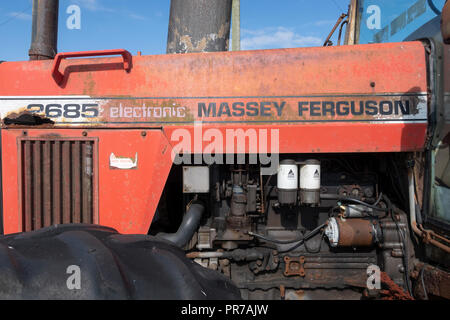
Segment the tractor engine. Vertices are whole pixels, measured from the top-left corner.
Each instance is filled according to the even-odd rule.
[[[252,163],[250,154],[244,163],[232,165],[179,165],[172,169],[157,210],[150,232],[175,243],[187,251],[187,256],[205,267],[219,271],[229,277],[241,289],[242,297],[250,299],[359,299],[362,295],[375,297],[378,293],[377,287],[368,285],[370,276],[380,266],[394,282],[406,288],[410,285],[406,280],[414,257],[412,243],[405,235],[409,234],[407,218],[402,208],[396,206],[405,195],[405,185],[393,181],[406,181],[405,171],[398,167],[398,155],[330,155],[304,154],[300,155],[283,155],[276,173],[263,176],[264,166]],[[181,204],[174,202],[172,196],[177,188],[182,200]],[[186,213],[183,218],[173,214],[184,209]],[[179,225],[178,232],[174,227]]]

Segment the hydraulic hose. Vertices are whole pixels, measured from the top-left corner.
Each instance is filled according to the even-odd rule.
[[[304,236],[300,238],[289,240],[282,240],[272,239],[252,232],[248,232],[248,234],[261,239],[267,242],[271,242],[277,244],[292,244],[297,243],[294,245],[290,248],[286,250],[279,250],[280,253],[285,253],[293,250],[299,247],[305,243],[308,240],[314,236],[319,232],[320,232],[322,228],[326,227],[326,223],[320,225],[310,232]]]
[[[176,233],[159,233],[155,236],[167,240],[179,247],[182,248],[191,240],[195,232],[198,228],[200,223],[201,218],[206,208],[200,203],[196,202],[191,204],[182,221],[181,224]]]

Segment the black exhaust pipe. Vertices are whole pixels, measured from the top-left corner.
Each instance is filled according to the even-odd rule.
[[[182,248],[191,240],[195,232],[198,228],[200,223],[201,218],[205,209],[205,207],[201,203],[195,202],[190,205],[188,210],[183,218],[181,225],[176,233],[159,233],[155,236],[161,238],[168,240],[179,247]]]
[[[32,21],[32,40],[29,52],[30,60],[40,60],[53,59],[57,52],[58,21],[59,0],[33,0]]]
[[[167,53],[211,52],[220,51],[228,51],[229,45],[232,0],[171,0],[170,16],[169,25],[167,47]]]

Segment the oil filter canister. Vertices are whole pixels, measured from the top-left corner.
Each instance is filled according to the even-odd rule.
[[[278,202],[282,205],[295,205],[297,201],[298,172],[298,166],[294,160],[282,160],[280,163],[277,176]]]
[[[300,192],[300,203],[308,205],[315,205],[319,204],[320,200],[320,186],[321,172],[320,161],[316,160],[307,160],[301,165],[300,170],[299,182]]]

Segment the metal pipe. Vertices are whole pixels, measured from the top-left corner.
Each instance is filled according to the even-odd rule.
[[[346,16],[348,15],[343,13],[338,19],[336,23],[326,39],[323,45],[324,46],[331,46],[332,44],[332,42],[330,40],[335,31],[341,22]]]
[[[29,54],[30,60],[40,60],[53,59],[57,52],[58,21],[59,0],[33,0],[32,21],[32,39]]]
[[[349,20],[347,19],[341,24],[338,36],[338,41],[337,45],[340,46],[342,33],[343,27],[343,26],[347,24],[348,25]]]
[[[253,248],[251,249],[236,249],[231,251],[219,252],[218,251],[212,252],[191,252],[185,255],[188,258],[195,259],[199,258],[203,259],[212,258],[217,258],[228,259],[236,261],[255,261],[259,259],[264,259],[264,255],[269,254],[272,250],[257,249]]]
[[[386,211],[387,209],[375,206],[376,199],[374,198],[364,198],[364,201],[346,196],[344,196],[337,194],[321,193],[320,195],[320,199],[325,200],[333,200],[350,201],[356,203],[362,203],[368,207],[372,207],[372,208],[377,210]]]
[[[241,50],[240,43],[240,0],[233,0],[232,5],[232,51],[237,51]]]
[[[209,52],[222,51],[227,51],[229,47],[230,26],[231,18],[232,0],[171,0],[170,14],[167,45],[167,53]]]
[[[416,216],[415,196],[414,181],[414,175],[413,168],[408,168],[408,182],[409,200],[410,220],[411,228],[425,243],[429,243],[443,250],[448,253],[450,253],[450,247],[432,238],[433,236],[445,241],[449,243],[449,240],[439,236],[431,230],[427,230],[422,227],[417,225]]]
[[[185,215],[179,228],[176,233],[158,233],[156,236],[167,240],[179,247],[182,248],[191,240],[195,232],[198,228],[200,223],[201,218],[205,209],[203,205],[199,203],[192,203],[189,208]]]
[[[185,257],[193,259],[200,258],[220,258],[225,256],[225,252],[192,252],[185,255],[187,256]]]
[[[414,181],[414,176],[413,169],[409,167],[408,172],[408,183],[409,199],[410,219],[411,225],[413,229],[416,228],[417,223],[416,222],[416,216],[414,194],[415,196]]]
[[[348,12],[349,18],[349,22],[346,29],[346,34],[344,42],[345,45],[353,45],[358,43],[359,41],[359,33],[356,32],[357,27],[357,23],[356,19],[358,10],[358,4],[359,0],[350,0],[350,3]]]

